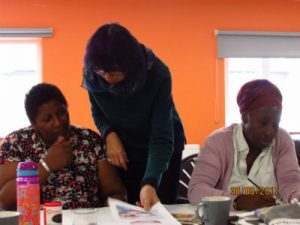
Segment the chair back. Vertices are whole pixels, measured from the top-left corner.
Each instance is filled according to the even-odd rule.
[[[298,161],[299,167],[300,165],[300,140],[293,139],[295,146],[296,153]]]
[[[178,192],[177,197],[177,204],[181,204],[190,202],[188,200],[187,194],[188,192],[188,187],[191,176],[192,173],[195,165],[194,162],[198,154],[196,153],[193,154],[188,156],[182,160],[181,165],[181,170],[179,180]]]

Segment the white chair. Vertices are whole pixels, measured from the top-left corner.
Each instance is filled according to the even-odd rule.
[[[191,155],[196,154],[198,154],[200,151],[200,145],[198,144],[186,144],[182,154],[182,159],[184,159]]]

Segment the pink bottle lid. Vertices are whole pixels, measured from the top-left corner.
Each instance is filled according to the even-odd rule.
[[[17,170],[17,175],[18,177],[29,176],[37,176],[39,173],[38,167],[37,163],[29,161],[27,162],[22,162],[18,163]]]

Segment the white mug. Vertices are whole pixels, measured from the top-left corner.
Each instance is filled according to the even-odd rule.
[[[202,198],[201,202],[196,206],[195,211],[196,217],[201,218],[205,224],[206,225],[222,225],[227,224],[229,218],[229,214],[230,210],[231,200],[229,197],[225,196],[208,196],[203,198]],[[199,211],[200,207],[202,210],[202,217],[200,216]]]
[[[20,213],[16,211],[0,211],[0,224],[3,225],[19,225],[19,221]]]

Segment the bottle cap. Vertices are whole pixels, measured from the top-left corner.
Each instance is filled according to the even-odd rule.
[[[37,176],[39,173],[38,167],[37,163],[29,161],[27,162],[22,162],[18,163],[17,172],[17,176]]]
[[[43,204],[45,205],[43,206],[53,206],[51,207],[57,206],[61,206],[63,205],[59,202],[47,202]]]

